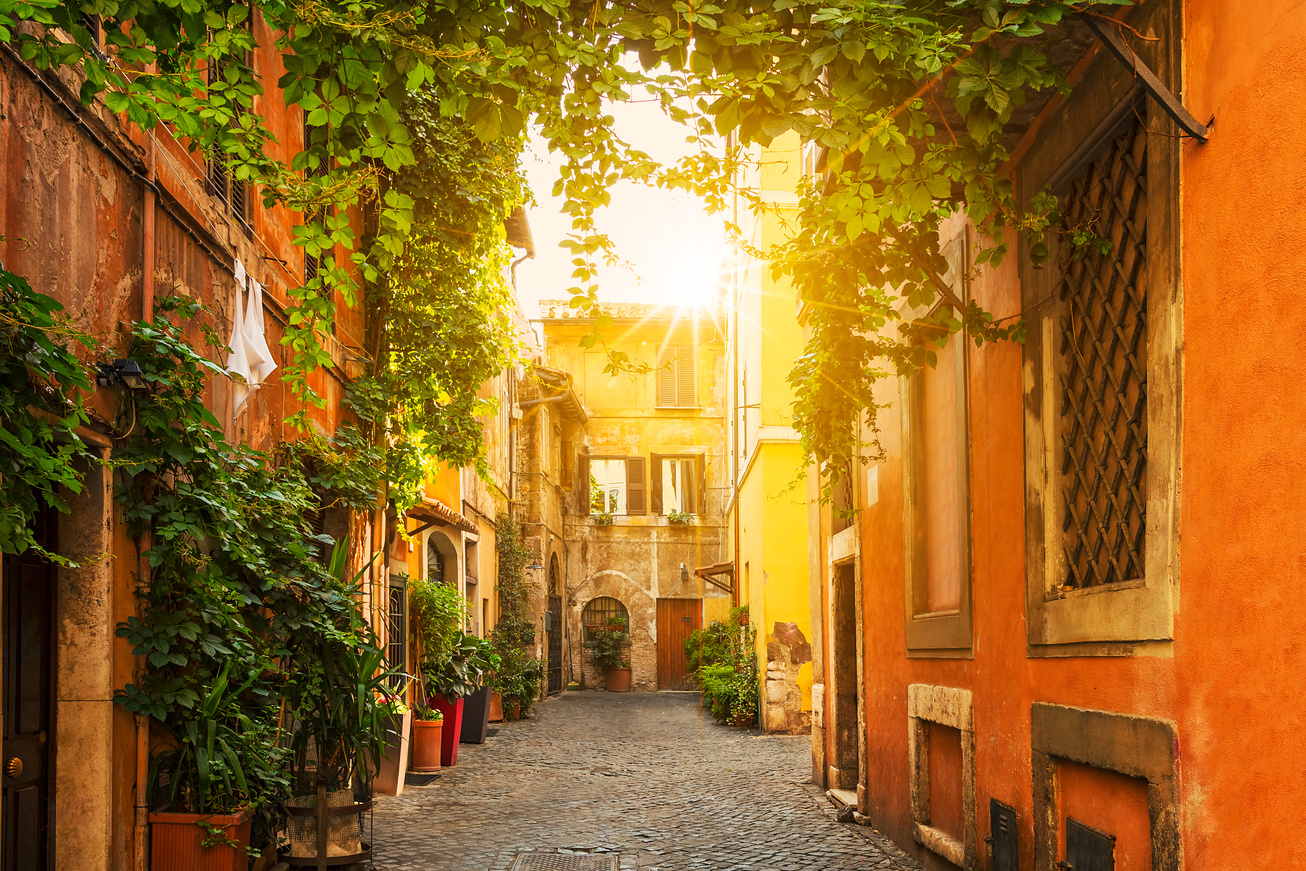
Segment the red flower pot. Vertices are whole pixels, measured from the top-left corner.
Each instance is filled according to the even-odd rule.
[[[606,671],[605,676],[605,688],[610,692],[630,692],[632,685],[632,668],[611,668]]]
[[[442,696],[438,695],[430,699],[431,705],[443,715],[445,724],[441,739],[440,762],[441,766],[448,767],[456,764],[463,718],[464,698],[451,701]]]

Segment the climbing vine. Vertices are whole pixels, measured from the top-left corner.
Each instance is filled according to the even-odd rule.
[[[343,207],[296,229],[296,243],[324,260],[317,278],[296,290],[285,339],[294,358],[283,374],[300,395],[312,398],[304,378],[327,358],[317,332],[330,318],[336,293],[352,306],[362,298],[357,276],[397,304],[411,288],[396,287],[394,275],[433,287],[431,264],[443,257],[420,226],[420,190],[404,184],[404,175],[424,160],[419,131],[434,136],[447,118],[459,133],[516,150],[529,126],[564,160],[554,193],[566,197],[574,231],[564,243],[574,257],[572,304],[596,316],[595,345],[608,324],[597,305],[596,264],[617,254],[595,217],[620,179],[686,190],[721,208],[750,151],[791,130],[826,154],[823,177],[805,191],[788,242],[764,253],[810,305],[811,341],[791,376],[798,394],[793,416],[809,458],[837,470],[862,452],[856,420],[874,433],[877,380],[931,363],[930,344],[964,327],[976,342],[1020,337],[1020,322],[997,322],[975,305],[961,305],[942,284],[936,233],[941,219],[962,211],[979,231],[975,263],[999,263],[1018,234],[1027,234],[1032,258],[1047,256],[1042,239],[1057,217],[1055,200],[1043,197],[1029,212],[1019,208],[1003,168],[1009,156],[1003,132],[1029,93],[1068,86],[1046,51],[1055,27],[1073,14],[1100,14],[1129,0],[773,0],[663,0],[634,4],[533,0],[510,4],[436,4],[388,0],[255,0],[249,6],[204,0],[0,0],[0,37],[36,67],[79,65],[84,101],[97,99],[146,129],[166,128],[198,151],[227,160],[235,177],[258,183],[266,204],[281,202],[312,216],[319,205],[366,205],[376,213],[376,234],[360,240]],[[440,380],[479,372],[476,366],[440,371],[407,396],[403,427],[422,450],[456,447],[475,404]],[[610,104],[634,98],[658,100],[668,115],[684,124],[694,151],[673,165],[662,165],[615,133]],[[271,158],[270,135],[255,107],[271,74],[249,64],[258,44],[274,44],[284,65],[277,82],[285,101],[304,110],[310,139],[289,163]],[[423,307],[394,305],[390,328],[399,345],[422,326]],[[478,213],[463,230],[477,238],[468,253],[498,240]],[[472,306],[480,330],[501,329],[479,295]],[[904,321],[900,301],[925,306],[942,299],[929,317]],[[102,54],[84,22],[87,15],[100,15],[106,49]],[[456,413],[433,426],[430,411],[446,405]],[[492,148],[482,156],[494,164],[506,156]]]
[[[92,388],[86,370],[69,345],[93,346],[91,339],[72,328],[61,316],[62,306],[52,298],[33,291],[24,278],[0,268],[0,552],[18,554],[33,548],[52,559],[67,562],[39,545],[33,535],[34,517],[45,506],[67,513],[68,507],[61,492],[81,493],[84,467],[93,457],[76,431],[90,419],[79,397]]]

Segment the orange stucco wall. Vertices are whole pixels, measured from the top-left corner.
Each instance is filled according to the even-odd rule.
[[[897,405],[879,419],[887,458],[879,464],[879,500],[861,513],[866,803],[872,823],[904,846],[911,846],[906,687],[916,682],[965,688],[973,691],[980,869],[989,867],[983,848],[990,796],[1017,808],[1022,868],[1033,867],[1030,708],[1037,701],[1168,719],[1177,723],[1183,868],[1306,867],[1297,795],[1306,758],[1299,711],[1306,650],[1300,630],[1306,532],[1301,493],[1306,492],[1306,367],[1298,351],[1306,331],[1306,248],[1301,241],[1306,192],[1301,156],[1306,138],[1306,8],[1287,2],[1236,4],[1215,0],[1185,1],[1184,102],[1198,119],[1217,118],[1209,144],[1184,143],[1180,149],[1183,316],[1179,579],[1173,643],[1159,643],[1132,657],[1031,658],[1027,652],[1025,613],[1024,422],[1020,347],[1011,343],[969,348],[974,652],[971,659],[907,659],[905,653],[901,430]],[[1119,836],[1117,868],[1151,867],[1138,833],[1147,831],[1146,798],[1125,778],[1077,768],[1062,773],[1061,815],[1076,808]],[[972,282],[972,296],[1000,317],[1019,311],[1020,291],[1014,257]],[[880,399],[897,403],[897,385],[888,384]]]

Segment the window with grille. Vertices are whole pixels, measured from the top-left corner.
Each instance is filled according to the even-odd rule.
[[[388,607],[388,620],[387,661],[392,669],[407,669],[407,643],[406,589],[402,582],[389,586]]]
[[[209,155],[205,165],[206,185],[209,193],[241,224],[247,224],[249,219],[249,186],[246,181],[235,178],[230,168],[227,154],[215,145]],[[221,63],[215,59],[208,64],[207,80],[210,87],[219,84],[222,80]],[[236,118],[233,124],[239,128],[244,109],[239,106],[235,106]],[[252,66],[252,55],[246,54],[245,63]],[[249,26],[248,18],[245,27]]]
[[[597,597],[586,604],[582,616],[584,640],[589,641],[591,632],[604,629],[618,620],[624,621],[624,632],[629,635],[629,616],[626,607],[617,599],[610,597]]]
[[[1065,567],[1064,589],[1079,589],[1143,578],[1147,501],[1147,287],[1147,162],[1148,132],[1142,125],[1132,120],[1106,146],[1062,197],[1065,234],[1088,241],[1068,254],[1055,296],[1059,309],[1059,346],[1056,350],[1061,528],[1060,545]]]
[[[693,345],[668,345],[660,352],[658,364],[658,390],[657,403],[658,407],[697,407],[694,349]]]
[[[309,253],[306,249],[304,257],[304,281],[306,285],[316,279],[320,272],[322,265],[322,256]],[[306,177],[312,179],[324,178],[327,174],[326,157],[321,157],[317,163],[310,163],[305,170]],[[328,209],[324,206],[319,206],[304,213],[304,218],[307,223],[323,224],[328,216]],[[308,150],[313,141],[314,128],[305,121],[303,125],[302,138],[304,150]]]

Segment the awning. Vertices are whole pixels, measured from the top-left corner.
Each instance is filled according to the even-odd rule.
[[[733,592],[734,565],[733,561],[696,568],[694,574],[711,584],[729,592]],[[730,581],[724,582],[718,579],[723,575],[728,576]]]
[[[407,517],[425,522],[423,526],[407,534],[411,535],[436,525],[448,525],[464,531],[474,533],[478,531],[476,524],[438,499],[423,497],[419,503],[406,511]]]

